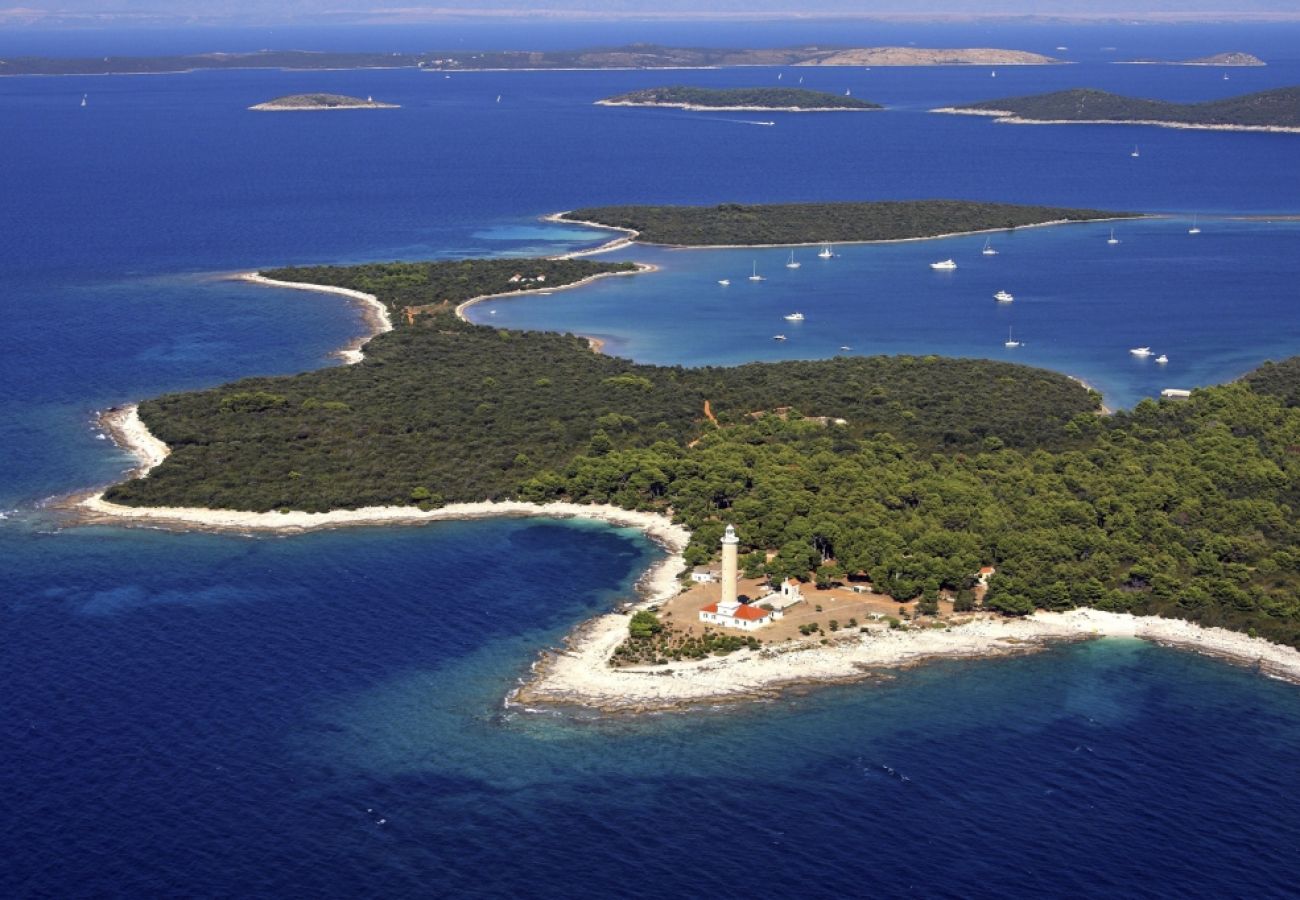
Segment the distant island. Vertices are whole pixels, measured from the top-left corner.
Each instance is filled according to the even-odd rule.
[[[1092,89],[1079,89],[981,102],[932,110],[942,113],[991,116],[1002,122],[1017,124],[1142,124],[1173,127],[1226,130],[1300,132],[1300,87],[1286,87],[1219,100],[1188,104],[1123,96]]]
[[[848,96],[797,88],[745,88],[715,89],[679,86],[635,90],[596,101],[596,105],[677,108],[691,110],[732,111],[797,111],[802,112],[882,109],[880,105]]]
[[[1249,53],[1239,52],[1226,52],[1213,55],[1178,61],[1174,60],[1144,59],[1117,61],[1117,64],[1203,66],[1242,67],[1255,67],[1268,65],[1261,59]]]
[[[284,96],[248,107],[252,111],[294,111],[317,110],[367,109],[396,109],[399,105],[374,101],[371,97],[364,99],[343,95],[327,93],[310,93]]]
[[[1133,213],[949,200],[924,200],[751,205],[725,204],[707,207],[627,205],[575,209],[552,217],[557,221],[586,224],[623,231],[641,242],[682,246],[781,245],[909,240],[946,235],[1047,224],[1131,217]]]
[[[933,49],[906,47],[840,48],[801,47],[764,49],[678,48],[649,44],[633,44],[615,47],[568,50],[526,51],[448,51],[375,53],[283,50],[132,57],[114,56],[79,58],[47,57],[13,57],[0,59],[0,75],[133,74],[168,73],[220,69],[270,68],[304,70],[380,68],[413,68],[441,72],[508,69],[718,68],[740,66],[850,66],[1037,65],[1058,64],[1063,61],[1024,51],[997,49]]]

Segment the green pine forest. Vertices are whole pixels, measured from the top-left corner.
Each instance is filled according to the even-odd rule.
[[[562,218],[577,222],[591,222],[638,231],[641,242],[685,246],[751,245],[915,239],[957,233],[1020,227],[1050,222],[1079,221],[1131,217],[1132,213],[952,200],[922,200],[742,205],[731,203],[708,207],[627,205],[582,208],[566,212]]]
[[[393,311],[419,310],[367,344],[364,362],[291,376],[247,379],[210,390],[168,395],[141,404],[142,419],[174,452],[152,474],[110,488],[108,499],[124,504],[320,510],[400,503],[429,508],[448,502],[506,498],[595,502],[669,513],[693,530],[688,563],[710,559],[726,522],[737,525],[748,571],[819,579],[865,577],[901,601],[967,587],[979,565],[998,566],[985,605],[1009,615],[1076,606],[1177,616],[1300,645],[1300,531],[1295,514],[1300,483],[1300,358],[1267,365],[1236,383],[1195,391],[1190,401],[1144,401],[1130,412],[1099,416],[1099,397],[1060,374],[1000,362],[923,357],[866,357],[694,369],[642,365],[593,353],[577,335],[496,330],[455,319],[451,305],[478,294],[517,288],[509,276],[547,274],[539,290],[628,266],[587,261],[500,260],[284,269],[263,273],[275,278],[345,286],[377,293]]]

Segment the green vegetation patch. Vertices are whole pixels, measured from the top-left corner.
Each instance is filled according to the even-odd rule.
[[[1188,401],[1144,401],[1128,414],[1097,416],[1098,397],[1061,375],[1006,363],[926,357],[876,357],[691,369],[642,365],[593,353],[574,335],[504,331],[463,323],[447,306],[520,273],[565,264],[573,281],[619,265],[527,260],[277,270],[275,276],[377,291],[391,309],[432,308],[369,342],[363,363],[286,377],[249,379],[211,390],[165,396],[141,405],[141,417],[174,451],[151,475],[110,488],[108,499],[130,505],[322,510],[396,504],[431,508],[450,501],[514,498],[604,503],[671,514],[693,531],[685,560],[692,565],[709,561],[727,522],[738,527],[746,575],[826,580],[859,575],[898,600],[930,602],[947,589],[969,609],[976,570],[996,565],[984,606],[1009,614],[1084,606],[1143,614],[1169,614],[1300,643],[1300,359],[1266,366],[1237,383],[1195,391]],[[621,663],[728,652],[738,642],[673,643],[648,615],[632,619]],[[716,428],[702,416],[705,399],[719,420]]]
[[[962,106],[957,109],[1005,111],[1026,119],[1049,121],[1057,120],[1074,121],[1104,120],[1113,121],[1152,121],[1194,125],[1203,125],[1300,128],[1300,87],[1286,87],[1246,95],[1199,103],[1183,104],[1157,100],[1128,97],[1092,89],[1079,89],[981,102]]]
[[[796,88],[746,88],[716,89],[681,86],[671,86],[638,90],[606,98],[600,102],[612,104],[691,106],[715,108],[815,109],[881,109],[880,105],[848,96]]]
[[[582,208],[565,214],[565,218],[637,230],[644,242],[691,246],[741,244],[748,245],[870,241],[922,238],[954,233],[1009,228],[1059,221],[1082,221],[1120,217],[1132,214],[1092,210],[945,200],[754,205],[726,204],[709,207],[673,206],[614,206]]]

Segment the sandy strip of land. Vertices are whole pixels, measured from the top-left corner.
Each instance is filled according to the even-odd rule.
[[[606,660],[627,634],[628,616],[613,613],[590,620],[569,636],[567,648],[544,656],[509,701],[526,707],[541,704],[577,705],[612,712],[639,712],[681,709],[700,705],[769,698],[792,686],[849,682],[878,677],[890,670],[941,659],[987,658],[1033,652],[1056,642],[1106,637],[1139,638],[1248,665],[1269,676],[1300,683],[1300,651],[1225,629],[1199,627],[1189,622],[1081,609],[1063,613],[1041,613],[1018,619],[981,617],[953,627],[903,631],[878,628],[832,640],[829,644],[790,643],[754,651],[742,650],[725,657],[652,666],[611,669]]]
[[[994,117],[996,123],[1026,125],[1073,125],[1078,124],[1101,125],[1135,125],[1152,126],[1190,130],[1202,130],[1275,133],[1300,133],[1300,127],[1226,125],[1171,122],[1156,120],[1079,120],[1075,119],[1055,120],[1030,119],[1021,117],[1011,111],[955,108],[948,107],[929,110],[934,113]]]
[[[574,282],[539,288],[522,289],[513,291],[480,295],[461,302],[454,310],[456,317],[467,323],[476,324],[466,314],[466,310],[473,306],[486,301],[518,296],[548,294],[556,291],[574,289],[606,277],[635,275],[657,271],[658,267],[648,264],[637,264],[635,269],[623,271],[597,273]],[[598,338],[587,338],[594,351],[599,352],[604,342]],[[569,256],[561,256],[554,259],[563,259]]]
[[[611,240],[595,248],[573,252],[554,257],[556,259],[568,259],[608,252],[632,245],[639,238],[639,232],[635,230],[586,220],[578,220],[566,218],[569,212],[565,211],[542,216],[540,220],[557,224],[580,225],[596,229],[618,232],[622,236]]]
[[[728,106],[709,106],[689,103],[620,101],[598,100],[593,104],[612,107],[634,107],[679,109],[691,111],[712,112],[776,112],[791,113],[814,112],[866,112],[881,111],[884,107],[783,107],[742,105]]]
[[[335,353],[348,364],[358,363],[365,357],[361,347],[373,336],[393,330],[393,325],[386,306],[374,295],[343,287],[276,280],[265,277],[257,272],[239,274],[235,279],[266,286],[337,294],[356,301],[363,312],[363,317],[368,329],[368,333],[357,337]]]

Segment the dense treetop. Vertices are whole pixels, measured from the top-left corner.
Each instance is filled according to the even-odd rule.
[[[1095,89],[1079,89],[981,102],[955,107],[961,110],[1005,111],[1025,119],[1049,121],[1065,120],[1150,121],[1195,125],[1234,125],[1238,126],[1300,128],[1300,87],[1286,87],[1218,100],[1187,104],[1123,96]]]
[[[998,567],[984,605],[1009,614],[1074,606],[1176,615],[1300,645],[1300,359],[1265,366],[1238,383],[1195,391],[1189,401],[1144,401],[1128,414],[1097,416],[1098,397],[1061,375],[1004,363],[929,357],[855,358],[697,369],[649,366],[595,354],[573,335],[502,331],[466,323],[449,313],[450,305],[502,279],[501,263],[526,273],[561,263],[529,260],[277,270],[275,276],[379,291],[391,308],[425,310],[369,342],[363,363],[293,376],[249,379],[211,390],[164,396],[140,405],[143,420],[174,452],[148,476],[109,489],[108,499],[126,504],[308,510],[505,498],[599,502],[670,513],[693,530],[688,563],[709,559],[727,522],[741,533],[747,571],[778,576],[865,577],[901,601],[969,586],[979,565]],[[567,276],[576,281],[602,264],[584,263]],[[707,399],[718,421],[703,415]]]
[[[849,96],[797,88],[739,88],[717,89],[682,86],[672,86],[641,89],[609,97],[597,102],[609,105],[678,106],[702,107],[723,109],[734,108],[789,109],[857,109],[862,110],[881,109],[880,105]]]
[[[946,200],[774,204],[758,205],[726,204],[711,207],[630,205],[582,208],[570,211],[563,218],[575,221],[586,221],[635,230],[644,242],[697,246],[736,244],[751,245],[892,240],[929,237],[952,233],[1016,227],[1047,222],[1091,220],[1131,215],[1107,211]]]

